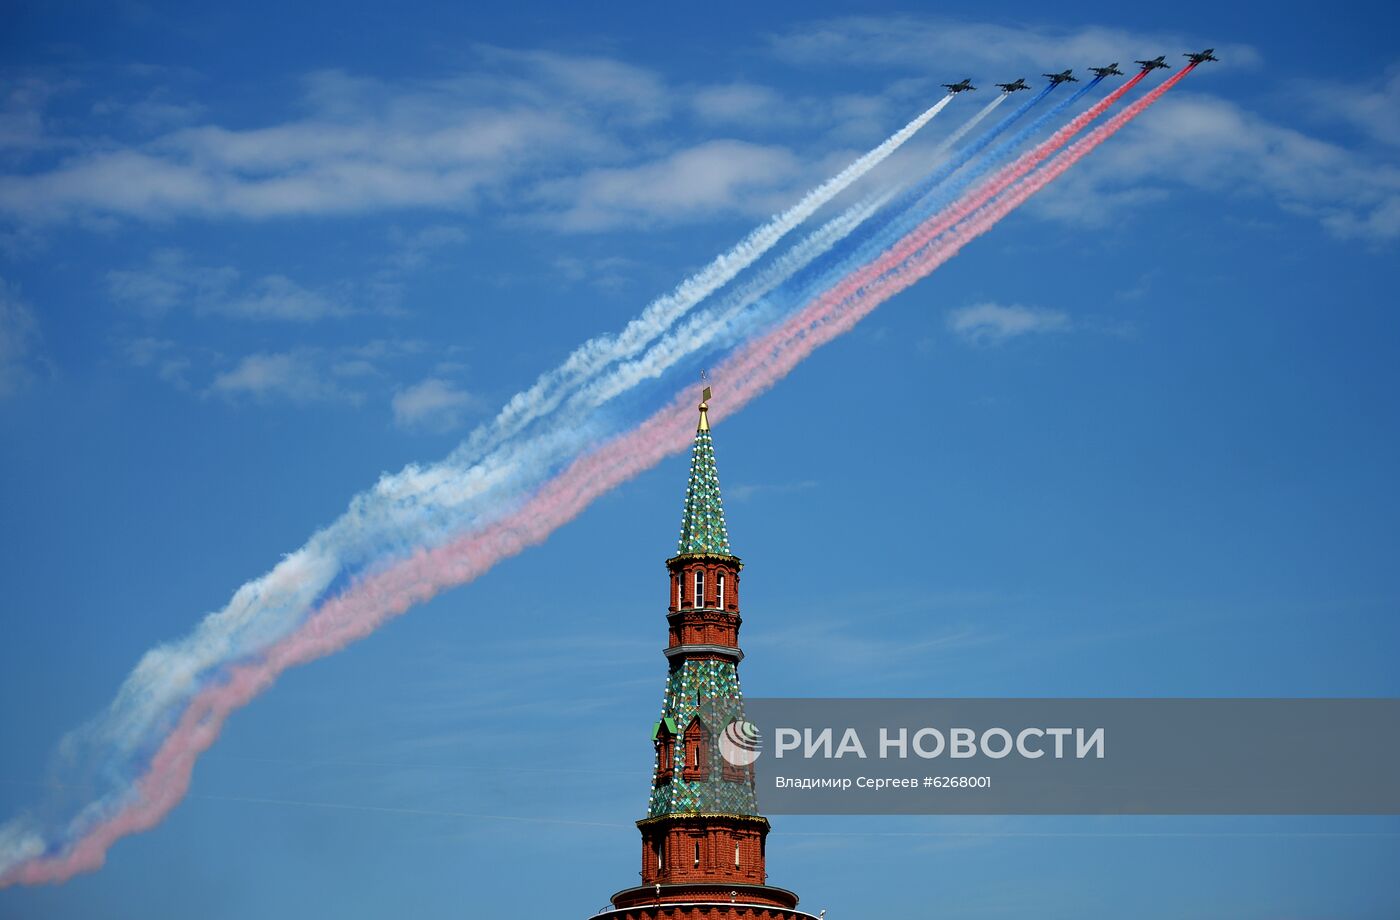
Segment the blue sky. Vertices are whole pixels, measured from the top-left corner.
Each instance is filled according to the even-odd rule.
[[[714,433],[733,544],[745,561],[744,683],[750,696],[1396,695],[1397,411],[1400,81],[1391,8],[1178,4],[1150,9],[1008,4],[938,16],[906,7],[808,4],[612,10],[322,7],[17,6],[0,32],[0,574],[7,588],[0,611],[0,816],[41,801],[47,761],[62,735],[100,710],[147,648],[178,636],[336,515],[383,472],[438,458],[587,336],[619,328],[649,301],[928,105],[948,79],[999,80],[1213,45],[1223,55],[997,229],[827,348]],[[117,843],[104,870],[58,887],[0,891],[0,915],[188,917],[501,913],[586,916],[632,880],[663,673],[665,569],[680,512],[686,461],[676,457],[609,494],[548,541],[334,656],[293,672],[235,718],[196,771],[192,795],[156,830]],[[769,876],[833,918],[900,911],[980,917],[1394,917],[1400,910],[1394,818],[776,818]],[[931,125],[925,146],[957,124],[950,114]]]

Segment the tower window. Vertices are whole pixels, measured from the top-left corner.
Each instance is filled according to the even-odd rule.
[[[740,845],[736,843],[734,851],[734,866],[736,869],[740,868]]]
[[[704,572],[697,570],[694,574],[694,595],[693,606],[699,608],[704,606],[704,597],[705,581]]]
[[[699,867],[700,863],[700,844],[697,840],[694,844],[694,867]]]
[[[725,608],[725,577],[722,573],[717,576],[717,607],[722,610]]]
[[[711,759],[710,745],[711,741],[708,731],[700,719],[695,717],[685,731],[683,739],[685,746],[682,762],[682,779],[689,781],[703,781],[708,779]]]

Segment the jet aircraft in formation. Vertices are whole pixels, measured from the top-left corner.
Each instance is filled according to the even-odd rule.
[[[1220,60],[1214,54],[1214,48],[1208,48],[1198,52],[1189,52],[1184,54],[1193,65]],[[1135,61],[1140,65],[1143,72],[1149,72],[1156,69],[1167,69],[1172,66],[1165,61],[1165,55],[1160,55],[1155,58]],[[1053,86],[1068,82],[1080,82],[1073,74],[1072,69],[1067,69],[1061,72],[1044,74]],[[1116,62],[1105,66],[1089,68],[1096,78],[1125,75]],[[999,89],[1008,94],[1031,88],[1022,77],[1012,82],[995,84]],[[969,77],[957,83],[942,84],[951,94],[955,94],[976,89]]]

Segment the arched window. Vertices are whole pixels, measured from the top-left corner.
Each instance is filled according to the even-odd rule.
[[[693,607],[700,608],[705,606],[704,601],[705,578],[703,570],[696,570],[694,574],[694,586]]]
[[[734,866],[736,869],[740,868],[740,845],[736,842],[734,850]]]
[[[721,573],[717,577],[717,607],[721,610],[725,609],[725,575]]]
[[[700,863],[700,843],[698,840],[694,842],[694,867],[699,867]]]

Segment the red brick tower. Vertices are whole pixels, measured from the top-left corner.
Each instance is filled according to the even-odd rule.
[[[770,824],[756,809],[752,768],[734,753],[735,725],[744,725],[737,666],[744,655],[738,646],[740,559],[730,552],[707,413],[708,386],[702,397],[677,555],[665,562],[670,573],[666,691],[661,716],[651,732],[656,756],[648,816],[637,823],[642,835],[640,884],[612,895],[612,907],[594,916],[599,920],[818,920],[797,908],[798,898],[792,891],[767,885],[765,841]]]

